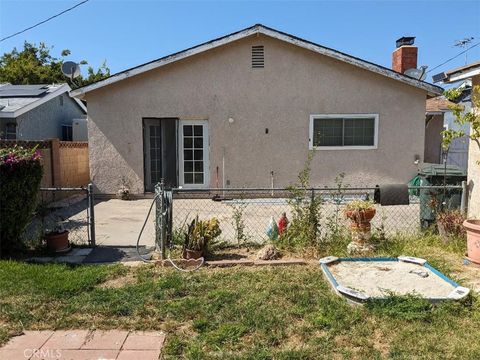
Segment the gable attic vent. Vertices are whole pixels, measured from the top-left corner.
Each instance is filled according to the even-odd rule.
[[[252,46],[252,68],[264,68],[264,47],[263,45],[260,45],[256,46]]]

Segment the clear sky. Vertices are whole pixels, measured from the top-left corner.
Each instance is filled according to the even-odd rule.
[[[405,35],[417,37],[416,42],[419,48],[419,65],[428,65],[430,69],[463,50],[453,46],[455,41],[467,37],[475,37],[472,44],[480,42],[480,1],[323,1],[269,1],[259,2],[233,1],[213,2],[193,1],[121,1],[91,0],[76,9],[20,35],[0,43],[0,52],[10,51],[14,47],[21,47],[24,41],[37,43],[42,41],[54,47],[53,54],[59,57],[61,49],[70,49],[72,53],[68,60],[79,61],[84,59],[96,67],[105,60],[113,73],[117,72],[250,26],[259,23],[385,66],[391,67],[391,53],[394,49],[396,39]],[[0,33],[2,37],[26,28],[81,1],[44,1],[0,0]],[[429,75],[465,64],[465,56],[460,57],[433,71]],[[480,60],[480,45],[470,51],[468,57],[469,62]]]

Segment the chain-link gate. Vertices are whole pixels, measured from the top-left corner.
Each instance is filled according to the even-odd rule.
[[[42,239],[45,232],[61,229],[69,231],[69,240],[72,244],[81,245],[95,246],[95,225],[93,185],[91,183],[86,187],[69,188],[65,187],[59,188],[41,188],[38,195],[38,204],[35,216],[27,228],[24,236],[28,239]]]

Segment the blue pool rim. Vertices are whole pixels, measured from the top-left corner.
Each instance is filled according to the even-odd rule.
[[[339,295],[346,298],[346,299],[355,303],[360,303],[365,302],[358,299],[353,299],[347,295],[340,293],[337,288],[340,285],[330,271],[329,265],[334,264],[340,262],[378,262],[393,261],[397,262],[402,261],[396,257],[340,257],[335,260],[328,263],[321,263],[320,266],[323,272],[327,278],[334,291]],[[440,278],[448,283],[454,287],[454,288],[461,287],[458,283],[451,279],[427,262],[426,261],[423,265],[419,264],[417,265],[425,267]],[[439,302],[447,300],[453,300],[447,297],[438,297],[434,298],[424,298],[433,303]],[[370,300],[381,300],[388,299],[388,296],[381,297],[369,297]]]

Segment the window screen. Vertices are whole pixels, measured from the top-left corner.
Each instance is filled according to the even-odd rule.
[[[337,118],[332,118],[314,118],[313,123],[313,147],[332,146],[374,146],[375,142],[375,118],[371,117],[365,118],[361,117],[357,118],[345,118],[341,117]]]

